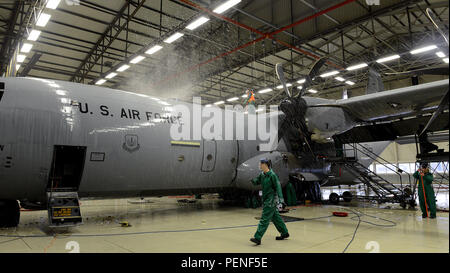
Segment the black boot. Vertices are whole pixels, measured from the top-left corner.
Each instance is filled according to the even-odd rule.
[[[249,240],[257,245],[260,245],[261,243],[261,241],[255,238],[252,238]]]
[[[284,240],[284,239],[289,237],[289,233],[288,233],[284,235],[282,234],[281,236],[277,236],[276,239],[277,240]]]

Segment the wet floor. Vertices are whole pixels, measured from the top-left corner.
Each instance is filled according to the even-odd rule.
[[[350,191],[354,195],[366,195],[366,191],[363,185],[356,185],[354,186],[328,187],[323,187],[321,190],[323,199],[327,200],[329,196],[332,192],[338,193],[341,196],[344,191]],[[449,211],[449,190],[448,185],[434,185],[433,189],[434,189],[436,200],[436,205],[437,209]],[[379,207],[386,207],[386,205],[397,208],[399,204],[384,204]],[[370,196],[374,196],[375,195],[372,191],[368,191]],[[417,194],[416,195],[417,204],[418,203]]]
[[[104,252],[124,253],[139,252],[200,252],[213,253],[224,252],[239,253],[260,252],[339,253],[345,251],[350,252],[449,252],[449,223],[448,212],[439,212],[436,219],[422,219],[420,211],[376,207],[368,203],[351,203],[341,207],[325,205],[295,206],[287,214],[287,225],[291,237],[283,241],[276,241],[277,231],[271,223],[260,246],[254,246],[249,240],[256,230],[258,222],[257,218],[261,216],[261,209],[250,209],[227,206],[213,195],[192,203],[178,202],[176,198],[117,199],[111,200],[81,200],[81,207],[84,223],[80,226],[63,229],[52,229],[47,227],[47,211],[22,211],[20,227],[13,229],[0,229],[0,252],[43,253],[79,251],[83,253]],[[331,216],[333,211],[349,212],[347,217]],[[120,226],[123,221],[128,221],[129,227]],[[354,232],[360,220],[359,228]]]

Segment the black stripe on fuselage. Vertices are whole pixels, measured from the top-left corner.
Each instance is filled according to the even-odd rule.
[[[5,83],[4,82],[0,82],[0,102],[1,100],[2,99],[5,87]]]

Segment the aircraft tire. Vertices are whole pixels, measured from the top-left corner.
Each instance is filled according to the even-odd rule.
[[[352,196],[351,192],[347,191],[346,191],[342,193],[343,197],[343,200],[346,202],[351,202],[353,196]]]
[[[339,202],[339,195],[336,193],[331,193],[329,196],[329,202],[332,204],[337,205]]]
[[[0,228],[16,227],[18,226],[20,218],[20,207],[18,201],[14,200],[0,200]]]

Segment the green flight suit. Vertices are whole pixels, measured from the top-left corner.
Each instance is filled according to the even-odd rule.
[[[281,235],[288,235],[288,230],[279,213],[277,208],[276,195],[278,196],[280,203],[284,202],[280,183],[278,178],[276,174],[271,170],[266,173],[262,173],[257,177],[252,180],[253,185],[261,185],[263,194],[262,198],[263,202],[263,210],[261,219],[254,237],[260,241],[269,225],[271,220]]]
[[[424,197],[424,189],[425,191],[426,204],[430,212],[430,217],[436,217],[436,207],[435,194],[432,186],[433,176],[430,172],[425,173],[422,177],[419,171],[416,171],[413,175],[418,181],[418,186],[417,190],[419,198],[420,207],[422,211],[422,215],[426,218],[427,214]]]
[[[297,205],[296,192],[294,187],[292,183],[290,182],[289,182],[286,187],[286,204],[289,206],[293,206]]]

